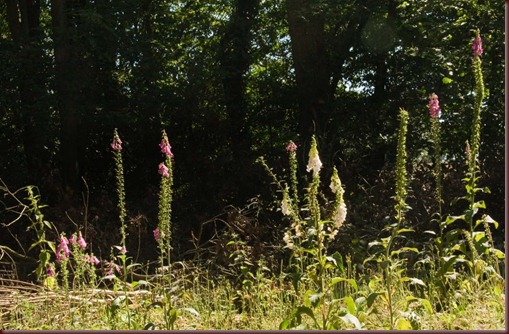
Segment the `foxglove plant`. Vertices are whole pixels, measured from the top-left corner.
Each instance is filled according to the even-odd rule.
[[[159,196],[159,208],[157,234],[154,230],[154,236],[159,246],[161,258],[161,266],[164,266],[164,260],[166,256],[169,267],[170,263],[170,257],[171,223],[171,214],[172,190],[173,180],[172,161],[173,155],[166,132],[163,129],[161,143],[159,144],[160,150],[165,160],[159,164],[158,172],[161,176],[161,180]]]
[[[70,255],[70,251],[68,245],[69,245],[69,241],[64,234],[60,234],[60,242],[56,250],[56,261],[60,266],[60,272],[62,276],[62,282],[64,289],[67,295],[69,289],[69,272],[67,267]]]
[[[298,166],[296,154],[297,146],[293,141],[290,141],[288,145],[286,146],[286,150],[289,154],[290,176],[290,183],[291,195],[294,207],[294,208],[298,208],[299,204],[298,185],[297,172]]]
[[[161,142],[159,143],[160,151],[163,155],[164,161],[159,164],[158,172],[161,176],[161,180],[159,196],[159,202],[158,225],[154,232],[154,237],[158,245],[160,252],[161,269],[164,271],[166,258],[168,271],[168,275],[164,276],[167,281],[163,286],[163,291],[166,302],[162,305],[164,314],[164,318],[167,329],[173,329],[177,315],[177,311],[173,305],[171,293],[172,289],[171,274],[171,218],[172,208],[171,210],[173,178],[172,161],[173,155],[166,132],[163,129]]]
[[[393,329],[397,327],[397,323],[403,320],[395,319],[396,314],[393,300],[396,289],[402,282],[410,280],[415,283],[425,285],[422,281],[414,278],[402,277],[402,268],[403,261],[396,256],[404,252],[418,252],[417,248],[405,247],[401,247],[398,249],[394,249],[394,243],[397,238],[402,238],[401,233],[412,232],[413,229],[403,227],[405,219],[405,214],[409,207],[406,202],[407,192],[407,174],[406,165],[407,161],[406,138],[408,127],[409,113],[405,110],[400,108],[400,122],[397,147],[396,168],[396,177],[395,194],[394,199],[396,203],[394,207],[395,211],[395,218],[396,222],[388,225],[383,229],[390,233],[388,237],[384,237],[379,241],[374,241],[369,244],[369,249],[378,246],[380,249],[364,261],[364,263],[374,260],[381,265],[384,273],[383,282],[385,291],[375,293],[385,295],[389,310],[390,320],[389,328]]]
[[[313,318],[315,329],[337,329],[341,326],[337,321],[354,322],[357,328],[361,327],[356,317],[346,311],[329,307],[334,303],[338,303],[332,292],[337,283],[346,281],[356,287],[356,283],[351,280],[341,277],[335,277],[329,282],[327,276],[342,270],[342,259],[340,254],[336,253],[331,256],[327,256],[327,243],[332,242],[345,222],[347,211],[343,196],[344,192],[337,169],[334,168],[329,187],[335,196],[327,213],[327,219],[322,219],[322,210],[319,199],[321,195],[320,190],[320,173],[323,166],[319,154],[316,138],[312,136],[307,167],[307,172],[311,172],[311,181],[306,189],[305,200],[305,207],[301,210],[299,206],[297,174],[296,144],[291,141],[285,148],[289,155],[290,170],[289,181],[290,185],[280,181],[267,165],[262,156],[258,159],[278,186],[283,195],[280,202],[282,215],[290,219],[290,225],[286,230],[283,237],[285,247],[291,251],[290,261],[296,259],[297,265],[290,263],[290,268],[298,270],[289,274],[295,290],[299,292],[299,283],[309,284],[302,300],[303,304],[294,309],[290,316],[280,324],[280,329],[301,325],[301,314],[305,313]],[[308,213],[306,217],[301,217],[301,213]]]
[[[441,220],[442,208],[442,179],[441,156],[441,148],[440,119],[439,121],[441,111],[438,97],[434,92],[429,99],[429,110],[431,121],[432,138],[434,145],[434,153],[435,163],[434,167],[435,185],[435,198],[437,202],[438,208],[438,212],[439,220]],[[442,225],[441,228],[442,231]]]
[[[126,239],[126,230],[125,219],[127,214],[126,212],[125,197],[124,174],[122,156],[122,142],[118,134],[117,128],[115,129],[113,139],[110,145],[113,151],[115,163],[116,188],[117,192],[118,200],[119,218],[121,225],[120,231],[121,235],[121,245],[125,247]]]
[[[461,231],[465,238],[470,249],[470,260],[469,265],[473,272],[474,282],[478,283],[478,277],[485,271],[483,268],[487,263],[478,256],[484,253],[492,253],[496,268],[498,266],[498,260],[505,258],[503,253],[496,249],[487,242],[483,243],[482,240],[486,240],[491,233],[489,230],[489,224],[493,224],[497,228],[499,224],[487,215],[483,215],[482,218],[477,220],[474,218],[480,209],[486,209],[485,201],[476,201],[476,193],[481,192],[489,193],[489,188],[479,188],[477,182],[480,177],[479,159],[481,131],[481,118],[482,104],[485,92],[482,70],[482,63],[481,56],[483,52],[482,40],[478,29],[476,33],[472,46],[473,53],[472,64],[472,69],[474,76],[475,83],[474,90],[474,106],[470,141],[467,141],[466,146],[467,163],[468,169],[464,181],[467,194],[468,208],[462,216],[451,216],[447,217],[446,223],[450,224],[459,219],[466,221],[468,230]],[[475,228],[482,224],[486,230],[483,232],[475,232]]]
[[[333,169],[333,174],[331,178],[330,189],[335,195],[335,199],[332,214],[333,227],[329,227],[328,234],[329,232],[329,240],[332,241],[339,231],[343,224],[346,219],[347,211],[346,205],[343,198],[344,191],[336,166]]]
[[[475,196],[479,170],[478,159],[480,146],[481,126],[481,108],[484,95],[484,84],[482,70],[482,62],[480,57],[483,53],[482,42],[479,31],[478,29],[472,46],[473,52],[472,66],[475,82],[474,90],[475,96],[471,138],[469,144],[470,147],[468,155],[468,171],[466,179],[465,177],[467,191],[469,200],[469,204],[472,214],[467,215],[467,223],[469,226],[469,231],[472,236],[475,227],[473,223],[473,217],[476,211],[476,207]]]

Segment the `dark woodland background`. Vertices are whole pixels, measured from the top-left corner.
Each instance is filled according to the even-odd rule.
[[[325,187],[335,165],[346,189],[347,224],[339,235],[336,247],[343,250],[359,246],[358,240],[374,238],[393,215],[394,173],[399,107],[410,111],[408,142],[409,195],[407,221],[419,231],[413,235],[416,242],[424,241],[422,231],[438,229],[430,219],[437,206],[433,196],[433,148],[427,104],[430,93],[438,94],[442,110],[442,137],[445,213],[460,214],[464,208],[461,203],[450,206],[452,200],[464,194],[465,142],[470,136],[474,81],[471,69],[473,31],[479,28],[484,43],[483,70],[487,96],[483,106],[480,185],[492,191],[484,196],[488,214],[504,225],[504,7],[503,1],[459,0],[363,0],[222,0],[200,1],[149,0],[1,0],[0,5],[0,178],[13,190],[28,185],[38,186],[46,218],[68,234],[87,226],[86,238],[96,252],[105,255],[120,241],[113,159],[109,144],[116,127],[122,139],[129,227],[128,247],[142,259],[156,258],[152,230],[156,227],[159,180],[157,166],[162,160],[158,145],[162,128],[167,131],[175,158],[174,163],[173,239],[175,258],[185,258],[205,222],[216,216],[227,222],[245,219],[259,228],[247,231],[270,243],[284,227],[274,196],[279,195],[266,172],[254,160],[263,155],[278,174],[289,167],[285,146],[290,139],[297,143],[303,186],[307,185],[305,167],[311,135],[316,135],[324,168],[323,177]],[[21,221],[0,237],[0,242],[18,250],[33,243],[33,237],[25,232],[28,222]],[[6,209],[13,201],[4,195],[0,200],[0,223],[7,223],[16,217]],[[503,225],[496,233],[497,240],[503,240]]]

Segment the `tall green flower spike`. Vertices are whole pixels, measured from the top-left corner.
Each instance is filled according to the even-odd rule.
[[[119,214],[119,219],[121,223],[121,227],[120,231],[122,240],[121,241],[121,245],[125,248],[125,242],[127,234],[126,230],[125,219],[126,215],[125,200],[125,195],[124,176],[122,156],[122,142],[119,136],[116,127],[114,133],[113,140],[110,145],[113,151],[114,158],[115,162],[115,172],[117,187],[118,204]]]
[[[171,235],[171,218],[172,208],[171,210],[173,180],[172,159],[173,155],[166,132],[163,129],[161,143],[159,144],[161,152],[164,156],[164,161],[159,164],[159,174],[161,174],[161,180],[159,198],[159,207],[157,235],[158,235],[157,241],[161,254],[161,265],[163,266],[164,258],[167,258],[168,265],[170,265],[170,253],[171,245],[170,247]]]
[[[396,202],[395,208],[397,212],[396,218],[398,222],[398,227],[403,218],[405,210],[406,212],[407,206],[405,200],[406,200],[407,190],[406,188],[407,184],[407,175],[406,164],[407,160],[406,143],[406,138],[408,123],[409,116],[407,111],[403,109],[400,109],[400,125],[398,137],[397,157],[396,174],[396,194],[395,198]]]

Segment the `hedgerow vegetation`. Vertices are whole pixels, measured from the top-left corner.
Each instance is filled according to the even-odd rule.
[[[494,5],[473,1],[366,1],[362,6],[353,1],[338,6],[335,1],[212,1],[208,3],[177,1],[146,1],[141,5],[134,1],[117,2],[8,1],[0,5],[0,56],[6,67],[0,71],[0,136],[5,163],[0,165],[0,329],[309,329],[330,330],[359,329],[454,330],[503,329],[505,325],[505,261],[503,179],[503,126],[502,49],[496,25],[500,18]]]

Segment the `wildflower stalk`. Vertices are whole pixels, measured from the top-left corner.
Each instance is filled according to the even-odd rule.
[[[435,163],[434,167],[435,187],[435,197],[438,206],[438,210],[439,220],[441,220],[442,210],[442,178],[441,155],[441,142],[440,123],[439,119],[440,115],[440,108],[439,104],[438,97],[434,92],[430,97],[429,106],[431,120],[431,124],[432,138],[434,145],[434,157]],[[442,225],[441,228],[442,231]]]
[[[480,57],[483,51],[479,30],[477,30],[475,39],[473,45],[473,55],[472,66],[475,82],[474,92],[475,94],[473,119],[472,122],[472,131],[469,143],[470,147],[469,153],[467,154],[468,164],[468,172],[466,180],[467,182],[466,186],[470,207],[472,214],[466,216],[471,235],[473,233],[474,227],[473,221],[476,187],[477,175],[479,171],[478,160],[480,148],[481,116],[481,108],[484,95],[484,86],[482,70],[482,62]]]
[[[162,134],[162,140],[160,144],[161,151],[164,155],[164,162],[159,165],[159,172],[162,176],[161,180],[159,198],[158,229],[159,236],[157,239],[161,253],[161,265],[164,266],[164,257],[166,256],[168,266],[170,265],[171,221],[171,215],[172,211],[171,207],[172,197],[173,175],[171,146],[170,146],[166,132],[163,129]]]
[[[400,109],[400,124],[398,138],[396,169],[396,194],[395,196],[396,224],[395,228],[392,228],[391,235],[388,239],[387,245],[385,249],[385,258],[390,262],[392,255],[392,245],[396,237],[403,231],[400,228],[404,220],[404,215],[408,207],[406,203],[407,188],[407,175],[406,164],[407,160],[406,143],[406,138],[409,116],[407,111],[403,109]],[[394,314],[392,298],[392,290],[393,286],[392,277],[392,272],[389,265],[387,264],[384,269],[386,288],[389,308],[391,329],[394,329]]]
[[[299,206],[298,188],[297,169],[298,164],[296,154],[297,145],[291,140],[286,149],[289,153],[290,176],[290,186],[293,205],[296,210]]]
[[[164,158],[163,162],[159,164],[159,169],[158,171],[161,176],[161,180],[159,196],[158,228],[154,232],[154,236],[157,242],[160,252],[161,269],[163,276],[167,279],[166,288],[163,284],[163,291],[166,301],[163,305],[164,318],[167,329],[172,330],[175,322],[177,311],[173,308],[171,292],[171,215],[172,211],[171,206],[172,199],[173,173],[172,161],[173,155],[166,131],[163,129],[161,142],[159,145]],[[163,275],[167,269],[167,275]],[[166,258],[167,267],[165,265]]]
[[[111,148],[113,149],[113,153],[115,162],[115,172],[117,189],[119,216],[119,218],[121,225],[120,231],[121,235],[121,245],[125,247],[126,235],[126,229],[125,220],[126,216],[125,199],[124,172],[123,168],[122,153],[121,155],[122,147],[122,142],[118,134],[117,129],[115,129],[114,132],[113,140],[111,144]]]
[[[319,172],[321,168],[322,164],[319,158],[317,147],[317,143],[314,135],[312,138],[311,146],[309,154],[309,162],[307,168],[307,172],[312,171],[313,173],[312,181],[308,189],[308,203],[311,216],[311,221],[317,225],[320,220],[320,208],[318,200],[318,190],[320,182],[320,176]]]
[[[432,121],[432,133],[434,144],[434,152],[435,164],[434,168],[435,184],[435,198],[437,202],[438,208],[438,212],[440,218],[442,215],[442,202],[443,204],[442,196],[442,177],[441,154],[441,147],[440,143],[441,139],[440,128],[440,124],[438,119],[434,118]]]
[[[396,203],[395,207],[396,213],[397,226],[396,230],[399,230],[400,226],[404,219],[404,214],[407,210],[406,198],[407,192],[407,176],[406,163],[407,159],[406,144],[406,138],[409,116],[407,111],[403,109],[400,109],[400,125],[398,137],[397,157],[396,174],[396,194],[395,199]]]

